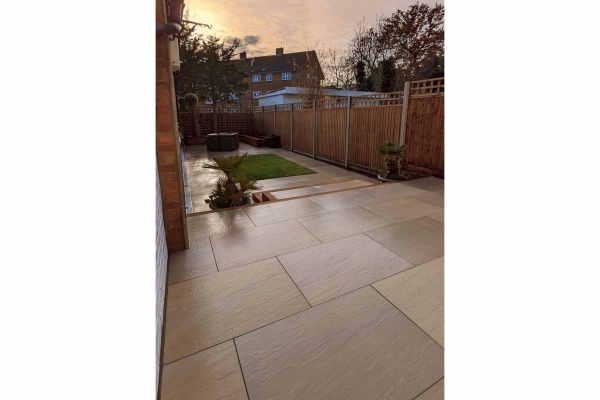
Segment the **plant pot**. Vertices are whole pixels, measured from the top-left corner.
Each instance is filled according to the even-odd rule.
[[[385,178],[380,175],[377,176],[377,177],[380,181],[385,183],[386,182],[400,182],[400,180],[394,180]]]

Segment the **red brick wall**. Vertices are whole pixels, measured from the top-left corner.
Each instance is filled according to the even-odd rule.
[[[187,234],[185,208],[179,144],[178,137],[173,77],[169,57],[169,40],[167,36],[156,38],[156,146],[158,170],[160,178],[164,221],[167,243],[169,251],[177,251],[187,248]],[[156,24],[166,23],[166,9],[164,0],[156,0]]]

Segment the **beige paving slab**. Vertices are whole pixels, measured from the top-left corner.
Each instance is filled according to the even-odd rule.
[[[213,254],[210,242],[208,238],[203,238],[196,241],[190,249],[169,254],[169,272],[168,283],[170,284],[215,272],[217,272],[216,263]]]
[[[428,191],[424,192],[417,193],[411,196],[418,199],[440,207],[444,207],[444,193],[443,191],[435,192],[426,192]]]
[[[212,237],[211,239],[216,260],[219,269],[225,269],[241,265],[320,244],[319,240],[300,224],[296,220],[284,222],[237,231],[222,235]]]
[[[437,221],[441,223],[444,223],[444,211],[440,211],[442,212],[437,212],[426,216]]]
[[[411,400],[443,376],[443,349],[369,286],[356,291],[252,332],[235,339],[242,368],[251,399],[302,399],[311,400],[330,399],[359,400],[382,399]]]
[[[387,200],[376,200],[363,205],[363,207],[385,218],[390,221],[397,222],[408,220],[436,213],[442,211],[442,208],[412,197],[403,197]]]
[[[233,341],[229,341],[164,366],[162,375],[161,400],[185,400],[200,399],[223,400],[247,400],[247,395],[236,352]]]
[[[428,178],[423,178],[407,181],[406,184],[413,187],[428,191],[444,191],[444,180],[439,178],[433,177],[426,177]]]
[[[266,225],[298,218],[309,215],[312,215],[324,212],[325,210],[313,201],[307,198],[303,198],[285,201],[262,204],[252,207],[246,208],[247,214],[256,226]]]
[[[376,197],[360,190],[350,190],[341,192],[327,194],[316,196],[312,196],[311,199],[322,207],[328,210],[334,210],[362,205],[372,201],[376,200]]]
[[[355,179],[353,180],[347,180],[333,183],[288,190],[272,193],[273,196],[278,199],[284,199],[313,194],[318,193],[324,193],[338,190],[342,190],[368,186],[372,184],[361,180]]]
[[[278,257],[282,264],[312,306],[318,304],[389,276],[413,266],[408,262],[369,238],[361,234],[290,253]]]
[[[441,257],[410,269],[373,284],[374,288],[378,291],[441,345],[444,346],[444,258]]]
[[[444,379],[442,379],[436,383],[422,394],[414,400],[444,400]]]
[[[164,362],[168,363],[227,340],[307,308],[308,304],[277,260],[272,258],[233,269],[208,275],[171,285],[168,291],[165,335]]]
[[[443,256],[444,254],[444,226],[439,222],[426,217],[406,221],[364,233],[367,235],[410,262],[415,265],[421,264]]]
[[[364,188],[363,191],[372,195],[380,199],[386,200],[399,197],[411,196],[414,194],[423,192],[424,190],[410,186],[404,183],[384,183],[386,184],[381,184]]]
[[[200,239],[215,235],[219,235],[236,230],[250,228],[254,227],[254,225],[243,209],[237,209],[215,212],[187,217],[187,223],[190,242]]]
[[[353,207],[332,211],[322,214],[304,217],[297,220],[301,224],[314,234],[317,238],[323,242],[327,242],[354,235],[388,225],[390,222],[375,214],[361,207]]]

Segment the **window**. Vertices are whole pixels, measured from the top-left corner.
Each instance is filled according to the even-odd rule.
[[[266,74],[265,80],[271,82],[269,81],[273,81],[273,74],[269,73],[270,74]]]
[[[256,83],[257,82],[261,82],[261,75],[259,74],[253,74],[252,77],[252,82]]]
[[[236,93],[230,93],[229,96],[230,100],[235,100],[239,99],[239,95]]]
[[[291,80],[292,76],[292,73],[290,72],[284,72],[282,73],[281,74],[281,80]]]
[[[261,95],[261,91],[254,91],[252,94],[253,98],[255,98]]]

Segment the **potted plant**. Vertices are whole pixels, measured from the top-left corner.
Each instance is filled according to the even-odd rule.
[[[210,192],[209,197],[206,201],[211,209],[232,207],[251,203],[251,191],[259,189],[260,187],[255,180],[249,179],[239,172],[240,164],[247,158],[247,153],[240,155],[236,155],[214,158],[212,162],[203,164],[204,168],[219,170],[224,173],[224,176],[219,178]]]
[[[379,147],[379,152],[384,158],[383,166],[378,170],[379,174],[377,178],[381,181],[386,182],[402,180],[401,172],[402,168],[404,152],[404,146],[387,142]]]

